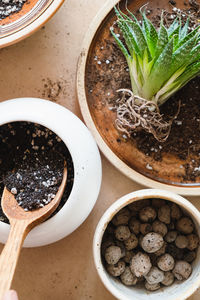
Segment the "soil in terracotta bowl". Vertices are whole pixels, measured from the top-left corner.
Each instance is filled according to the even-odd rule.
[[[104,140],[114,153],[131,168],[144,175],[159,182],[181,186],[200,186],[200,107],[199,100],[200,94],[199,77],[195,78],[167,101],[161,108],[161,113],[165,115],[166,119],[173,118],[179,109],[178,115],[174,121],[167,141],[163,142],[158,142],[151,134],[141,131],[133,134],[129,140],[125,134],[119,133],[115,126],[116,113],[113,109],[113,105],[119,97],[117,90],[123,88],[131,88],[129,72],[126,61],[111,35],[110,30],[116,18],[114,11],[112,10],[100,26],[90,47],[86,68],[86,92],[89,109],[96,127]],[[196,26],[200,15],[200,5],[195,1],[189,1],[185,0],[173,1],[164,0],[162,1],[149,1],[147,8],[147,14],[156,27],[160,21],[161,12],[164,8],[164,21],[166,26],[171,24],[177,15],[182,15],[183,20],[186,20],[188,15],[190,16],[190,27]],[[120,7],[123,12],[126,12],[126,2],[129,9],[139,18],[139,8],[147,2],[142,1],[120,1]]]
[[[59,206],[54,214],[60,210],[67,200],[70,194],[73,184],[74,172],[72,158],[66,146],[58,136],[50,130],[41,125],[28,122],[14,122],[0,126],[0,141],[1,145],[0,150],[0,193],[2,194],[5,185],[15,196],[18,203],[25,211],[32,210],[42,207],[50,202],[55,196],[61,183],[63,174],[64,160],[66,161],[68,173],[66,187]],[[8,221],[0,207],[0,220],[7,223]]]
[[[176,204],[170,201],[156,198],[157,199],[146,199],[134,202],[121,209],[112,219],[109,223],[103,236],[101,248],[102,261],[107,272],[126,286],[133,288],[142,288],[152,292],[168,286],[172,286],[175,283],[180,283],[189,278],[192,273],[192,271],[199,246],[199,237],[197,233],[197,229],[191,218]]]

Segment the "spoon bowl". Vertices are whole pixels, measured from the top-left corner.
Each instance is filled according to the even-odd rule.
[[[26,237],[30,230],[43,221],[49,217],[55,210],[58,206],[62,197],[65,188],[67,177],[67,168],[65,163],[63,172],[63,176],[61,184],[53,200],[48,204],[43,207],[33,211],[26,211],[21,207],[18,204],[13,194],[5,187],[3,193],[1,203],[3,211],[9,220],[11,227],[9,236],[6,244],[1,254],[0,259],[0,300],[1,300],[5,292],[10,289],[15,270],[19,256],[21,248]]]

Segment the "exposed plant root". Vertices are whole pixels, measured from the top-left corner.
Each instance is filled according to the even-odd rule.
[[[173,120],[178,116],[179,110],[172,120],[168,121],[165,121],[160,113],[159,108],[155,103],[142,98],[138,96],[134,95],[132,91],[128,89],[121,89],[116,92],[122,92],[122,97],[117,100],[115,109],[117,113],[117,117],[115,122],[116,126],[119,131],[125,133],[129,137],[135,131],[143,129],[148,132],[152,134],[160,142],[164,142],[168,138]]]

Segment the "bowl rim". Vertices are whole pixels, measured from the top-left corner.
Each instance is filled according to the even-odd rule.
[[[78,61],[77,71],[76,78],[76,87],[78,99],[82,115],[87,126],[91,131],[100,149],[109,161],[122,173],[129,178],[142,185],[150,188],[163,189],[174,192],[178,194],[187,195],[200,195],[200,187],[196,186],[179,186],[165,183],[154,180],[146,176],[141,174],[128,166],[112,151],[101,136],[95,125],[95,123],[92,118],[89,107],[87,102],[87,98],[85,90],[86,83],[85,82],[85,73],[86,65],[91,43],[97,31],[105,18],[110,12],[113,8],[120,0],[108,0],[92,21],[86,33],[81,47],[80,54]]]
[[[101,243],[103,235],[106,229],[108,224],[116,213],[124,207],[133,202],[139,200],[151,198],[159,198],[173,202],[184,208],[189,213],[200,227],[200,213],[198,209],[190,202],[186,199],[179,195],[169,191],[158,189],[141,189],[143,190],[138,190],[125,195],[120,198],[110,206],[108,208],[104,213],[98,223],[95,230],[93,241],[93,256],[95,267],[100,278],[102,282],[109,292],[113,294],[117,299],[124,300],[130,300],[130,298],[123,295],[123,292],[120,292],[110,281],[106,275],[107,273],[102,263],[101,258]],[[188,290],[183,292],[185,293],[178,297],[174,297],[173,300],[185,300],[195,292],[200,286],[200,272],[198,278]],[[139,299],[134,296],[134,300],[139,300]]]
[[[83,223],[95,205],[100,189],[102,176],[101,161],[100,155],[98,149],[94,140],[88,129],[78,117],[66,108],[60,105],[47,100],[36,98],[18,98],[0,102],[0,108],[2,113],[0,117],[0,126],[9,122],[22,121],[28,121],[40,124],[50,129],[61,138],[67,147],[71,155],[74,167],[74,181],[71,192],[66,202],[57,214],[36,227],[31,231],[25,241],[24,246],[29,247],[41,246],[56,242],[72,232]],[[7,223],[0,222],[0,237],[2,242],[6,241],[10,227]],[[93,183],[93,187],[90,192],[85,189],[85,179],[89,177]],[[77,136],[82,142],[86,141],[82,148],[81,154],[76,141]],[[73,218],[72,213],[76,210],[76,205],[82,208],[77,215]],[[63,122],[67,118],[73,129],[65,126]],[[63,223],[65,219],[72,223],[65,227]],[[84,204],[80,201],[86,197]],[[54,229],[57,224],[57,230]],[[50,233],[50,227],[53,231]],[[50,236],[46,238],[47,233]],[[44,116],[44,108],[46,113]],[[91,148],[88,147],[87,142]],[[55,118],[49,118],[53,116]]]
[[[29,23],[17,31],[8,35],[1,37],[0,38],[0,48],[2,48],[16,43],[24,39],[32,34],[44,25],[57,11],[64,2],[64,0],[53,0],[46,8],[45,10]]]

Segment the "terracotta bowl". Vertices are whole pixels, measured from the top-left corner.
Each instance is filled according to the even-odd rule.
[[[186,299],[194,293],[200,286],[200,249],[198,249],[197,257],[193,263],[192,268],[193,268],[191,276],[186,280],[179,283],[175,283],[168,287],[152,292],[150,292],[144,289],[135,287],[128,287],[124,285],[119,281],[109,275],[102,262],[101,255],[101,244],[103,236],[108,224],[117,212],[134,201],[151,198],[158,198],[174,202],[179,205],[186,214],[192,218],[199,236],[200,236],[200,213],[189,201],[182,197],[171,192],[157,189],[144,189],[126,195],[115,202],[108,208],[100,220],[96,228],[93,243],[93,253],[96,269],[101,280],[105,286],[117,299],[124,300],[147,300],[145,299],[154,300],[182,300]]]
[[[12,14],[6,18],[0,21],[0,48],[13,44],[29,36],[41,27],[53,16],[65,0],[30,0],[25,3],[20,11],[16,13]]]
[[[35,98],[18,98],[0,103],[0,125],[12,122],[21,121],[27,121],[40,124],[51,130],[60,137],[67,147],[71,155],[74,168],[74,179],[73,186],[67,201],[59,211],[55,215],[32,230],[26,239],[24,245],[26,247],[32,247],[41,246],[55,242],[63,238],[73,232],[87,217],[91,211],[97,199],[101,183],[101,160],[97,146],[91,134],[84,124],[71,112],[62,106],[49,101]],[[0,242],[5,243],[8,237],[9,229],[9,225],[0,221]]]
[[[137,140],[133,138],[128,140],[123,138],[122,134],[119,133],[115,125],[116,113],[111,110],[109,104],[109,97],[117,99],[118,95],[116,90],[123,87],[117,85],[118,65],[115,71],[116,77],[112,76],[112,67],[115,68],[115,62],[117,58],[113,59],[111,54],[113,50],[110,43],[111,38],[110,29],[116,19],[116,16],[113,7],[119,3],[122,10],[126,13],[126,3],[130,10],[136,13],[139,8],[147,2],[144,0],[132,0],[128,1],[122,0],[109,0],[94,19],[91,24],[83,42],[82,48],[79,60],[77,74],[77,93],[80,106],[85,122],[92,132],[101,150],[114,166],[130,178],[143,185],[150,187],[171,190],[177,193],[187,195],[200,195],[200,176],[197,174],[195,181],[188,179],[185,173],[187,165],[192,165],[193,157],[190,153],[185,161],[171,152],[162,152],[162,160],[155,160],[151,155],[147,155],[137,147]],[[149,5],[152,9],[152,14],[156,12],[158,7],[160,12],[162,8],[169,10],[172,9],[168,0],[149,0]],[[177,7],[184,8],[184,0],[176,0]],[[121,64],[125,64],[125,59]]]

